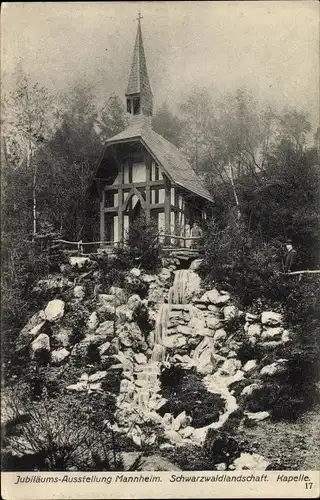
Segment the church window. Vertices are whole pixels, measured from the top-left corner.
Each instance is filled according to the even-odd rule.
[[[133,99],[133,114],[136,115],[140,113],[140,97],[138,97]]]

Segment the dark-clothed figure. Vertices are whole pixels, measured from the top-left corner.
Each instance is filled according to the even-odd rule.
[[[287,274],[289,272],[294,271],[297,258],[297,253],[295,249],[293,247],[291,241],[286,242],[286,247],[287,251],[284,258],[284,270]]]

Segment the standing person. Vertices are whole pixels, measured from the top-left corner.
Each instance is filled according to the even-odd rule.
[[[292,242],[293,241],[289,240],[285,243],[287,251],[284,257],[284,269],[285,273],[291,272],[291,271],[295,269],[295,266],[297,258],[297,253],[295,249],[293,247]]]
[[[202,230],[198,221],[195,221],[192,227],[191,232],[191,237],[196,238],[200,238],[202,235]],[[199,242],[199,240],[191,240],[192,242],[192,247],[195,248],[198,246]]]
[[[191,232],[191,230],[190,225],[188,220],[187,219],[184,230],[184,234],[185,238],[190,238]],[[191,246],[191,240],[189,239],[185,239],[184,242],[185,243],[184,246],[186,248],[190,248]]]

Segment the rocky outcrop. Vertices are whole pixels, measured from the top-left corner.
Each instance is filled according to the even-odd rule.
[[[45,319],[50,322],[54,322],[62,318],[64,314],[64,309],[65,305],[64,301],[63,301],[59,299],[55,299],[55,300],[50,301],[47,305],[44,311]]]

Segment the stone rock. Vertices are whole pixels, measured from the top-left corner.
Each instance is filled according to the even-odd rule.
[[[230,299],[230,295],[227,293],[220,293],[217,289],[213,289],[206,292],[205,293],[200,299],[201,302],[217,305],[223,305],[227,303]]]
[[[136,470],[136,467],[135,467],[138,463],[143,454],[142,452],[121,452],[121,461],[123,466],[123,470],[126,471]]]
[[[234,470],[250,470],[257,471],[266,470],[270,463],[262,456],[258,454],[241,453],[240,457],[236,459],[233,463],[235,468]]]
[[[116,314],[119,321],[123,323],[130,322],[133,320],[133,311],[128,308],[127,305],[122,305],[116,308]]]
[[[220,310],[218,306],[211,304],[210,303],[207,307],[209,311],[215,313],[220,314]]]
[[[38,353],[44,351],[48,353],[50,352],[50,340],[48,335],[42,333],[32,342],[30,346],[30,350],[31,358],[33,359],[36,355]]]
[[[112,307],[111,312],[114,312],[115,308],[120,305],[120,301],[117,299],[115,295],[109,294],[98,294],[97,298],[98,302],[98,305],[105,307]]]
[[[188,424],[190,419],[187,416],[185,411],[183,411],[173,420],[172,425],[172,429],[175,431],[180,431],[178,430],[182,427],[186,427]]]
[[[203,261],[203,259],[196,259],[192,261],[189,267],[189,269],[195,271],[199,270]]]
[[[52,337],[54,340],[56,342],[64,347],[68,347],[70,344],[70,340],[69,340],[72,334],[72,329],[60,328],[56,331],[54,331]]]
[[[224,319],[227,321],[231,320],[237,317],[238,317],[238,309],[237,307],[233,305],[230,305],[225,307],[224,306],[223,311]]]
[[[115,338],[112,339],[110,343],[110,348],[109,346],[108,352],[110,355],[114,355],[118,354],[119,350],[119,339],[115,337]]]
[[[198,274],[192,271],[189,271],[187,275],[187,279],[185,289],[185,299],[186,303],[192,301],[193,297],[197,296],[201,291],[201,280]]]
[[[195,429],[191,426],[190,425],[183,428],[180,428],[179,432],[183,439],[190,438],[192,435]]]
[[[247,373],[252,371],[256,368],[257,364],[257,361],[255,360],[250,360],[245,363],[245,364],[242,368],[243,371]]]
[[[88,376],[88,381],[89,383],[93,383],[101,380],[105,378],[107,374],[107,371],[99,371],[95,373]]]
[[[237,371],[241,368],[241,361],[233,358],[229,359],[227,359],[223,364],[220,369],[220,373],[223,375],[231,376],[235,375]]]
[[[223,471],[227,470],[227,465],[224,463],[219,463],[215,465],[215,469],[218,471]]]
[[[180,324],[176,327],[175,331],[180,334],[188,336],[190,336],[194,335],[194,331],[192,327],[184,325],[180,325]]]
[[[61,290],[65,288],[67,288],[73,285],[74,284],[65,277],[66,276],[62,276],[59,274],[55,274],[53,275],[49,275],[49,277],[48,278],[39,280],[33,290],[34,291],[39,293],[44,292],[50,291]]]
[[[122,288],[113,286],[111,286],[109,292],[111,295],[115,296],[117,301],[118,301],[119,305],[124,304],[127,302],[127,297],[125,292]]]
[[[220,319],[214,316],[208,316],[206,319],[206,321],[207,327],[213,330],[217,330],[217,329],[221,328],[222,324]]]
[[[278,326],[282,324],[283,319],[281,314],[271,311],[264,311],[261,316],[261,323],[266,326]]]
[[[69,356],[70,356],[70,352],[66,349],[64,348],[63,348],[56,350],[52,351],[51,356],[51,363],[54,365],[59,365],[66,361]]]
[[[91,261],[88,257],[84,257],[72,256],[71,258],[70,256],[69,262],[72,267],[75,267],[80,269],[86,266],[87,263],[88,265]]]
[[[245,413],[247,419],[257,421],[261,421],[266,419],[269,418],[270,414],[268,411],[262,411],[258,412],[251,412],[253,413],[247,412]]]
[[[104,343],[98,347],[98,351],[100,356],[101,356],[105,355],[108,351],[110,346],[110,342],[106,342]]]
[[[262,384],[254,383],[244,387],[244,388],[241,393],[241,396],[250,396],[257,390],[258,390],[262,388]]]
[[[92,330],[96,330],[99,324],[99,319],[96,311],[93,311],[88,319],[87,324],[88,329]]]
[[[139,327],[136,323],[132,323],[128,324],[126,323],[117,328],[118,337],[121,344],[126,347],[132,347],[134,341],[138,341],[138,342],[143,340],[143,337],[141,331]]]
[[[275,362],[265,366],[261,369],[260,374],[263,375],[272,376],[278,374],[282,372],[286,369],[286,365],[288,360],[284,359],[280,359]]]
[[[45,316],[46,320],[50,322],[54,322],[62,318],[64,314],[64,309],[65,305],[64,301],[63,301],[59,299],[54,299],[48,303],[44,311]]]
[[[283,332],[282,339],[281,339],[283,343],[285,343],[289,341],[290,341],[290,335],[289,331],[285,330]]]
[[[135,311],[135,310],[142,302],[140,296],[136,294],[131,296],[130,296],[128,300],[127,305],[128,309],[132,310],[130,311]]]
[[[258,315],[247,312],[245,315],[245,321],[249,323],[251,323],[258,322],[259,320],[259,319]]]
[[[76,285],[73,291],[73,293],[75,298],[81,300],[85,297],[85,291],[84,286],[80,285]]]
[[[154,275],[146,274],[142,274],[141,276],[141,280],[146,283],[148,283],[155,282],[157,279],[158,278]]]
[[[171,277],[172,271],[169,269],[165,267],[164,266],[158,276],[158,277],[160,280],[160,281],[164,282],[168,281]]]
[[[102,322],[96,330],[95,335],[99,336],[102,338],[108,339],[112,339],[115,335],[114,328],[114,322],[111,320],[107,320],[103,322]]]
[[[139,277],[141,274],[141,270],[137,268],[133,268],[130,270],[130,274],[131,274],[136,277]]]
[[[265,340],[270,340],[270,339],[274,340],[278,340],[282,339],[282,337],[284,329],[281,327],[270,327],[268,328],[264,328],[262,332],[261,338]]]
[[[174,334],[176,335],[171,335],[163,340],[163,345],[168,348],[175,349],[185,346],[187,342],[185,336],[180,334]]]
[[[165,413],[162,419],[162,423],[165,427],[172,428],[173,416],[173,415],[169,413]]]
[[[233,358],[237,358],[237,353],[234,351],[232,350],[228,352],[227,357],[229,359]]]
[[[147,363],[147,359],[145,355],[146,354],[140,353],[136,353],[135,355],[134,353],[134,358],[137,363],[140,364],[145,364]]]
[[[223,344],[227,337],[227,334],[225,330],[223,329],[219,329],[215,331],[213,339],[215,345],[216,344]]]
[[[149,289],[147,297],[148,302],[150,302],[154,304],[156,304],[160,303],[164,301],[165,293],[165,292],[162,286],[157,285],[157,283],[151,283]]]
[[[249,337],[259,337],[261,334],[262,329],[260,324],[256,323],[252,323],[251,325],[250,323],[244,326],[246,327],[244,328],[246,332]]]
[[[167,430],[166,432],[165,430],[164,437],[167,439],[172,443],[175,444],[181,444],[182,442],[182,438],[180,434],[176,431],[174,430]]]
[[[205,337],[196,348],[193,354],[192,358],[196,366],[198,373],[205,375],[211,374],[214,367],[212,359],[213,349],[213,339],[209,337]]]

